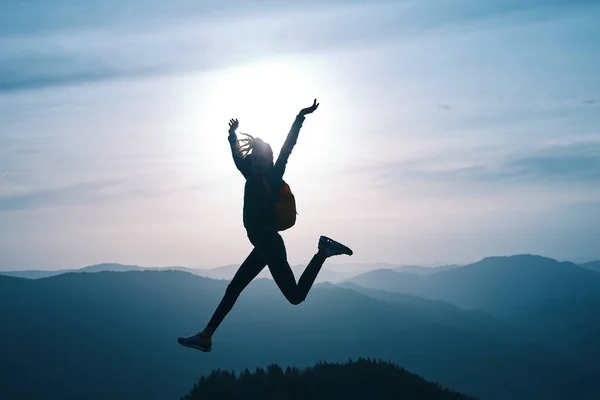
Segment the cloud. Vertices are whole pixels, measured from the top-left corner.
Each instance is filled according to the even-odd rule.
[[[589,99],[582,102],[582,103],[587,105],[591,105],[596,104],[596,100]]]
[[[506,177],[515,177],[519,176],[533,180],[558,180],[581,181],[600,181],[600,154],[595,156],[589,155],[574,155],[541,154],[519,158],[504,165]]]
[[[166,2],[161,0],[129,0],[101,2],[88,2],[83,7],[79,1],[71,0],[58,0],[51,2],[40,0],[29,0],[25,1],[0,2],[0,35],[11,35],[35,32],[44,33],[67,29],[71,30],[92,27],[114,26],[118,28],[125,26],[141,26],[155,25],[163,21],[177,21],[193,19],[202,24],[207,18],[224,16],[252,15],[290,11],[301,11],[307,8],[324,8],[352,4],[361,4],[362,0],[292,0],[284,2],[273,0],[264,0],[260,2],[250,2],[242,0],[200,1],[194,3],[187,0],[174,0]]]
[[[103,190],[117,186],[123,182],[118,181],[100,181],[96,182],[80,183],[60,188],[32,191],[25,193],[4,196],[0,196],[0,212],[23,210],[70,205],[75,205],[88,204],[96,202],[105,196]]]
[[[581,140],[554,142],[526,151],[513,150],[512,152],[493,155],[478,154],[477,150],[466,151],[450,156],[430,156],[417,160],[382,164],[377,167],[380,174],[388,179],[399,180],[439,181],[449,183],[488,183],[495,184],[506,183],[525,184],[580,183],[600,185],[600,135]]]
[[[438,105],[438,108],[441,109],[448,111],[450,111],[450,106],[445,104],[442,104]]]
[[[9,34],[0,38],[0,93],[158,74],[189,72],[270,56],[295,53],[311,53],[360,46],[366,42],[377,43],[402,37],[417,37],[427,33],[459,29],[472,25],[487,30],[497,28],[496,24],[515,24],[513,16],[519,13],[533,14],[540,7],[536,3],[511,0],[507,2],[479,2],[468,0],[450,5],[440,0],[414,7],[408,3],[379,1],[366,6],[358,2],[329,1],[309,6],[298,1],[288,6],[272,1],[257,7],[238,1],[229,1],[207,5],[202,2],[178,6],[150,0],[148,4],[135,0],[126,1],[116,14],[109,3],[82,8],[72,1],[64,0],[50,6],[40,4],[20,14],[7,5],[0,6],[0,23]],[[587,1],[550,0],[542,6],[556,11],[565,6],[589,5]],[[32,21],[14,21],[7,16],[28,15]],[[56,18],[43,18],[43,10]],[[218,14],[225,9],[232,12]]]
[[[112,69],[98,70],[83,70],[70,73],[50,73],[42,71],[20,76],[12,76],[5,74],[0,77],[0,93],[5,93],[58,86],[77,85],[84,83],[91,83],[112,80],[157,75],[168,71],[157,68],[140,68],[128,71]]]

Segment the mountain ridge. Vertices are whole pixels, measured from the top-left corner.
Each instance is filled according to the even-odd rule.
[[[350,289],[328,284],[314,286],[307,301],[298,306],[289,305],[271,280],[260,279],[251,283],[220,328],[211,353],[205,354],[178,346],[175,337],[197,331],[211,314],[227,287],[227,281],[210,279],[179,271],[144,271],[108,272],[70,273],[37,280],[0,276],[0,318],[7,329],[0,329],[0,343],[4,357],[0,358],[0,374],[16,390],[34,387],[49,395],[60,389],[60,399],[89,398],[89,392],[105,398],[171,398],[188,390],[199,376],[215,368],[240,369],[275,363],[302,367],[314,364],[317,360],[340,361],[362,356],[388,359],[415,373],[464,393],[492,400],[505,398],[524,399],[539,396],[557,399],[576,384],[584,393],[593,389],[590,375],[571,361],[543,346],[523,344],[508,337],[500,339],[472,327],[480,322],[465,314],[465,324],[458,318],[451,324],[435,311],[426,316],[404,304],[384,301]],[[531,381],[526,388],[519,386],[524,372]],[[548,373],[555,376],[550,386],[544,378]],[[44,332],[43,341],[39,341],[39,332]],[[435,308],[436,302],[425,303]]]

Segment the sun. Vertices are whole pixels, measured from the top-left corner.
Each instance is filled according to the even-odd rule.
[[[290,125],[299,109],[310,105],[316,96],[315,77],[310,75],[295,63],[290,60],[282,59],[276,60],[264,61],[220,71],[214,74],[207,94],[210,100],[208,115],[216,120],[227,121],[231,118],[238,118],[240,122],[239,132],[249,133],[275,145],[283,142],[286,132],[282,132],[282,128]]]
[[[292,58],[278,57],[205,73],[186,81],[185,86],[179,88],[176,130],[182,133],[172,139],[177,143],[179,154],[185,154],[188,159],[193,159],[194,179],[203,180],[207,174],[213,177],[224,177],[237,173],[232,167],[230,150],[227,141],[228,120],[238,118],[240,125],[237,133],[247,133],[260,138],[271,144],[276,158],[296,116],[302,108],[310,106],[315,98],[322,104],[316,113],[310,115],[305,123],[291,160],[286,174],[294,174],[295,181],[306,180],[302,175],[312,176],[320,163],[336,157],[336,145],[340,140],[333,125],[342,118],[339,112],[335,112],[333,103],[324,107],[322,103],[333,102],[334,94],[331,90],[331,82],[327,82],[327,71],[318,65]]]

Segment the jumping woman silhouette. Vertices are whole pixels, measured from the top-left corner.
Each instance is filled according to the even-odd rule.
[[[290,304],[297,305],[304,301],[326,259],[332,256],[344,254],[353,255],[351,249],[325,236],[319,237],[318,250],[311,260],[297,283],[287,259],[286,248],[278,228],[276,209],[279,194],[284,184],[283,177],[288,159],[297,140],[299,132],[306,115],[313,113],[319,106],[315,98],[312,106],[302,109],[297,116],[285,141],[276,162],[273,164],[273,153],[270,145],[260,139],[244,134],[247,138],[240,141],[244,144],[239,145],[236,133],[239,124],[236,118],[229,121],[228,138],[236,167],[246,179],[244,194],[243,221],[248,237],[254,248],[242,264],[229,284],[220,303],[203,331],[191,336],[178,338],[178,344],[206,352],[211,351],[213,334],[235,303],[239,295],[267,265],[275,282]]]

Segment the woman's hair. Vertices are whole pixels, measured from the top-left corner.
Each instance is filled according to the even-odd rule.
[[[241,133],[243,135],[247,137],[239,140],[238,146],[238,150],[243,158],[246,158],[249,154],[258,153],[268,154],[273,155],[272,150],[270,145],[258,137],[254,137],[249,134]]]

